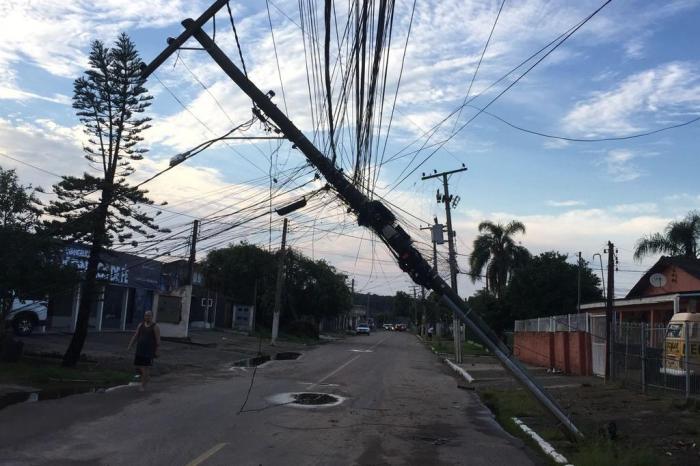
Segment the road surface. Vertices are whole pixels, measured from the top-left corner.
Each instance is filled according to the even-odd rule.
[[[376,332],[369,336],[352,337],[310,350],[296,360],[268,362],[255,370],[225,367],[205,375],[158,379],[144,394],[130,386],[105,393],[78,395],[56,400],[14,405],[0,411],[0,463],[15,465],[226,465],[507,465],[511,466],[539,464],[530,452],[501,429],[473,392],[458,389],[455,377],[409,333]],[[333,406],[314,407],[291,405],[286,394],[299,392],[335,394],[341,402]],[[244,411],[239,412],[250,389]]]

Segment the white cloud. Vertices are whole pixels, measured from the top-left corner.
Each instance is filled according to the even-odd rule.
[[[646,202],[642,203],[637,203],[621,204],[613,206],[611,210],[615,213],[626,214],[647,214],[654,213],[658,212],[658,204],[651,202]]]
[[[572,207],[585,205],[585,201],[575,200],[567,200],[559,201],[549,200],[545,203],[549,206],[554,207]]]
[[[631,161],[641,156],[639,154],[627,149],[616,149],[608,152],[604,158],[598,162],[606,167],[607,174],[616,182],[623,182],[635,180],[646,173]]]
[[[643,38],[638,37],[629,40],[624,44],[624,48],[625,54],[628,58],[637,59],[644,57],[644,43]]]
[[[621,134],[622,135],[642,131],[647,127],[641,123],[644,118],[662,119],[669,112],[678,112],[689,113],[700,109],[700,75],[695,65],[685,62],[673,62],[629,76],[613,89],[594,93],[589,99],[576,103],[574,107],[565,117],[563,122],[566,129],[572,133],[589,136]]]

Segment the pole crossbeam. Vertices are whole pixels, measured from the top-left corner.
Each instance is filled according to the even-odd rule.
[[[202,29],[199,20],[188,19],[182,22],[187,31],[173,42],[151,64],[144,68],[144,73],[152,73],[167,57],[168,50],[174,53],[173,45],[184,35],[193,36],[237,86],[252,99],[260,113],[274,122],[287,139],[295,145],[318,170],[357,217],[359,225],[370,228],[384,242],[395,257],[401,269],[410,275],[414,282],[436,292],[497,358],[565,428],[574,438],[583,436],[557,403],[526,371],[513,356],[512,352],[493,332],[479,316],[475,314],[457,294],[433,269],[412,244],[412,239],[398,223],[393,213],[381,201],[371,200],[346,178],[335,166],[288,118],[257,86],[250,81]],[[221,2],[217,1],[208,11]]]

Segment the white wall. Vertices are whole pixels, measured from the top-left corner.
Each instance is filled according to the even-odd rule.
[[[186,338],[188,335],[189,319],[192,291],[192,286],[188,285],[171,291],[167,294],[170,296],[180,296],[182,300],[181,315],[180,321],[178,324],[158,322],[158,318],[157,314],[158,306],[159,293],[155,293],[154,296],[153,307],[154,319],[159,325],[161,336],[167,337]]]

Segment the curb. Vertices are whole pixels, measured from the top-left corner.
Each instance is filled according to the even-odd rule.
[[[448,359],[444,357],[444,360],[448,365],[451,368],[456,372],[462,376],[468,383],[473,383],[474,379],[468,372],[459,366]]]
[[[512,417],[512,420],[529,436],[537,443],[543,452],[551,458],[555,463],[568,466],[572,466],[566,458],[555,450],[554,447],[541,437],[533,430],[516,417]]]

